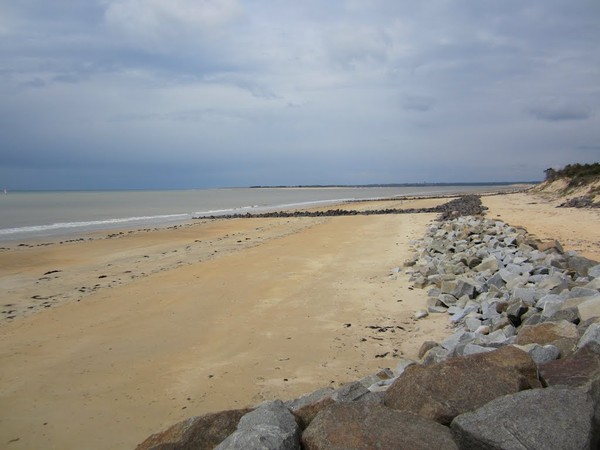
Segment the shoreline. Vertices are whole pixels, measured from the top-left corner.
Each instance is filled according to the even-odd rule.
[[[423,237],[424,229],[437,214],[284,219],[247,219],[202,221],[194,226],[120,235],[108,238],[0,252],[0,259],[10,254],[12,276],[3,268],[1,282],[39,290],[74,283],[67,291],[80,296],[1,326],[0,381],[4,387],[0,404],[0,441],[19,449],[53,446],[63,448],[132,448],[150,434],[193,415],[254,404],[269,398],[291,398],[328,384],[335,386],[395,364],[395,356],[414,357],[423,341],[443,339],[451,333],[447,317],[433,315],[415,322],[413,312],[425,306],[426,293],[412,287],[406,276],[393,270],[411,256],[410,241]],[[513,194],[517,197],[483,197],[490,218],[500,215],[508,223],[530,217],[529,194]],[[588,221],[589,241],[596,239],[587,217],[596,220],[595,212],[576,211],[571,213]],[[355,209],[386,207],[386,202],[354,205]],[[79,293],[78,289],[106,282],[101,288]],[[395,333],[375,331],[392,325],[400,326]],[[427,207],[439,200],[429,199],[414,202]],[[488,206],[486,199],[498,199]]]
[[[226,202],[219,206],[212,202],[203,206],[196,204],[189,198],[176,209],[162,205],[167,209],[155,210],[139,210],[131,216],[125,216],[122,210],[113,217],[99,217],[93,213],[94,220],[79,216],[68,215],[49,223],[34,223],[29,225],[7,226],[0,230],[0,249],[16,242],[26,242],[30,240],[68,240],[85,238],[88,234],[98,232],[108,232],[116,230],[131,230],[149,228],[163,228],[187,223],[198,218],[231,214],[260,213],[281,210],[313,209],[325,206],[331,207],[350,202],[395,200],[400,199],[414,199],[432,197],[444,197],[470,193],[473,189],[476,193],[497,192],[509,192],[522,189],[524,185],[487,185],[485,186],[467,186],[454,190],[442,189],[438,191],[419,193],[400,193],[390,197],[390,194],[382,195],[382,190],[395,188],[336,188],[350,190],[363,190],[363,198],[350,196],[346,198],[313,199],[308,201],[297,198],[278,199],[281,203],[265,204],[257,198],[235,201],[235,206],[231,203],[232,199],[221,199]],[[84,191],[82,192],[63,192],[67,195],[105,195],[114,191]],[[147,196],[152,193],[171,193],[175,191],[145,191],[122,191],[128,194]],[[373,197],[364,197],[364,190],[373,190],[380,194]],[[23,192],[22,194],[44,195],[44,192]],[[269,191],[288,191],[288,188],[273,188]],[[233,189],[218,189],[215,191],[227,191]],[[183,194],[196,191],[184,190]],[[248,191],[252,188],[236,188]],[[134,197],[128,200],[134,202]],[[323,187],[323,191],[329,190]]]

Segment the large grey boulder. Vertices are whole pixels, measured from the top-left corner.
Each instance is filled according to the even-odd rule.
[[[596,343],[592,342],[565,358],[547,362],[539,365],[539,372],[540,378],[546,386],[561,385],[578,386],[582,386],[600,378],[600,345]]]
[[[476,290],[476,286],[473,281],[465,278],[458,278],[454,280],[443,281],[441,285],[441,289],[442,293],[449,294],[455,297],[455,298],[459,298],[465,295],[469,297],[469,298],[473,298]]]
[[[597,262],[581,256],[577,255],[568,257],[567,262],[569,269],[577,273],[577,275],[584,277],[588,276],[589,270],[599,264]]]
[[[439,450],[458,450],[449,429],[431,420],[406,412],[394,410],[383,406],[370,406],[359,403],[333,404],[319,413],[302,435],[303,449],[310,450],[384,449]]]
[[[588,298],[584,301],[580,303],[577,307],[581,321],[584,321],[596,317],[600,317],[600,294]]]
[[[293,414],[301,427],[306,428],[318,413],[327,406],[333,403],[335,401],[330,397],[335,390],[331,387],[326,387],[305,395],[293,400],[286,402],[286,405]]]
[[[559,348],[561,352],[561,358],[572,352],[579,339],[577,328],[574,324],[564,320],[554,322],[545,322],[535,325],[523,325],[519,331],[517,337],[517,345],[524,345],[532,343],[536,343],[541,345],[552,344]]]
[[[356,382],[349,383],[337,389],[332,393],[331,398],[336,402],[348,402],[355,401],[359,399],[363,396],[369,393],[368,388],[358,381],[354,381]]]
[[[237,430],[214,449],[218,450],[300,450],[300,429],[293,415],[281,400],[276,400],[262,405],[253,411],[243,416],[238,423]]]
[[[577,349],[582,348],[586,345],[594,341],[596,344],[600,344],[600,323],[593,323],[589,325],[577,344]]]
[[[403,375],[396,380],[385,393],[384,401],[386,406],[394,409],[408,411],[447,425],[455,416],[478,408],[499,396],[541,386],[537,377],[537,367],[528,354],[512,346],[507,346],[491,352],[453,358],[445,362],[429,365],[414,365],[407,368]]]
[[[502,449],[542,449],[546,450],[589,449],[596,448],[597,432],[594,428],[594,403],[589,393],[582,389],[561,386],[543,389],[535,389],[504,396],[494,400],[477,410],[457,416],[451,425],[461,449],[497,450]]]
[[[555,346],[550,344],[542,345],[535,343],[520,346],[516,345],[516,347],[528,353],[534,362],[539,365],[544,363],[550,361],[556,360],[560,354],[560,350]]]
[[[239,420],[246,414],[252,410],[249,409],[223,411],[190,418],[174,425],[162,432],[151,435],[144,441],[136,447],[136,450],[179,450],[184,449],[207,450],[211,450],[235,431]]]
[[[588,269],[588,276],[592,278],[600,278],[600,264],[597,264],[593,266],[589,268]]]

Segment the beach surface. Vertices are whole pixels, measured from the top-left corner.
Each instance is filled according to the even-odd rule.
[[[407,276],[394,270],[411,256],[410,240],[421,238],[434,213],[372,216],[207,220],[161,230],[130,230],[96,234],[83,240],[13,244],[0,251],[0,281],[3,293],[0,332],[0,446],[12,449],[50,448],[130,449],[151,434],[192,415],[252,405],[271,398],[291,398],[327,385],[338,386],[394,364],[399,356],[415,358],[424,340],[439,340],[451,333],[447,315],[434,314],[415,322],[412,314],[425,306],[426,291],[412,288]],[[553,203],[526,193],[483,197],[489,216],[526,228],[541,239],[557,238],[565,248],[600,260],[599,211],[556,209]],[[364,202],[340,206],[353,209],[420,208],[445,203],[447,199]]]

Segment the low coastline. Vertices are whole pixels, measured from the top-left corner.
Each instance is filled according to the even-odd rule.
[[[11,446],[22,448],[59,442],[66,449],[88,441],[98,426],[115,433],[114,448],[130,448],[149,434],[187,416],[249,404],[273,397],[290,398],[332,381],[334,386],[394,363],[394,354],[413,358],[423,340],[442,338],[450,333],[446,317],[431,317],[416,323],[412,318],[413,311],[423,306],[425,294],[411,289],[407,280],[392,271],[410,255],[410,240],[419,238],[434,214],[402,216],[217,220],[164,230],[117,234],[112,238],[17,250],[30,258],[13,264],[23,283],[27,264],[38,263],[33,274],[40,290],[65,277],[70,270],[88,278],[79,289],[114,282],[66,302],[0,328],[5,342],[2,349],[5,384],[14,377],[22,377],[29,390],[10,384],[13,393],[4,397],[3,417],[9,409],[29,416],[28,421],[5,422],[0,431],[3,443],[20,436]],[[572,212],[553,213],[553,205],[533,202],[528,194],[483,197],[490,218],[499,217],[510,224],[521,225],[532,218],[531,207],[543,209],[551,218],[538,225],[537,237],[562,239],[560,235],[544,233],[543,225],[550,222],[569,237],[568,221],[560,225],[558,217]],[[591,224],[599,218],[594,211],[576,211],[577,222],[589,224],[578,237],[579,246],[589,247],[593,259],[598,236]],[[124,276],[136,257],[141,275],[129,282],[115,283],[109,270]],[[369,326],[385,326],[393,321],[405,329],[395,336],[369,333]],[[214,299],[213,310],[207,302],[200,312],[189,298]],[[385,201],[343,207],[386,207]],[[262,286],[253,303],[250,287]],[[112,418],[114,408],[123,408],[127,413]],[[50,420],[50,410],[67,411]],[[427,199],[419,204],[430,205],[443,200]],[[155,263],[156,272],[148,269],[146,260]],[[209,351],[206,342],[217,343]],[[213,323],[200,323],[207,316]],[[44,353],[44,361],[34,360]],[[135,408],[147,407],[143,414]]]

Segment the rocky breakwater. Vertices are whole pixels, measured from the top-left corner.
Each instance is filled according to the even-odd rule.
[[[587,449],[597,448],[600,438],[600,264],[562,250],[558,241],[541,242],[531,238],[525,230],[479,216],[461,216],[459,207],[449,209],[443,220],[430,226],[424,239],[414,243],[415,257],[404,264],[416,287],[428,288],[427,306],[415,316],[424,317],[428,314],[447,314],[457,330],[441,343],[425,342],[418,361],[401,359],[393,370],[387,369],[337,389],[325,388],[291,401],[271,401],[250,409],[219,412],[189,419],[148,438],[137,449],[373,449]]]
[[[403,209],[397,208],[355,210],[347,209],[311,210],[276,211],[261,213],[229,214],[225,215],[201,217],[194,217],[194,219],[228,219],[251,218],[287,218],[310,217],[332,217],[347,216],[370,215],[406,214],[429,213],[440,213],[442,218],[447,218],[470,214],[479,214],[484,210],[478,197],[474,195],[466,195],[434,207],[424,208],[407,208]],[[405,198],[411,199],[428,198],[426,197]]]

